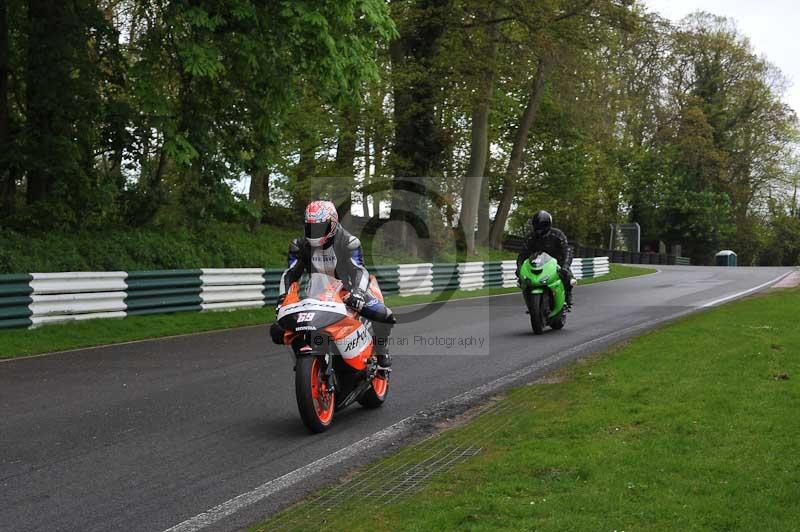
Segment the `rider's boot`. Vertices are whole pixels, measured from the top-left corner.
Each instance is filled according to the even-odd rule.
[[[392,363],[391,357],[388,352],[388,348],[384,343],[382,346],[382,342],[377,342],[375,350],[379,369],[387,369],[391,367]]]
[[[382,303],[377,304],[373,303],[364,307],[361,313],[367,318],[372,320],[373,333],[378,369],[387,372],[391,371],[391,358],[388,352],[388,341],[393,325],[397,322],[390,309]]]

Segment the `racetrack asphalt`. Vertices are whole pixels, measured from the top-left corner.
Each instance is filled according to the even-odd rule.
[[[658,274],[575,288],[575,307],[564,329],[533,337],[520,294],[452,301],[434,310],[422,305],[396,309],[400,323],[392,334],[394,361],[390,397],[383,409],[368,411],[356,405],[340,413],[327,434],[308,435],[298,416],[294,396],[292,362],[286,348],[272,345],[265,326],[142,342],[1,362],[0,372],[0,530],[125,530],[162,531],[280,476],[345,447],[435,404],[557,354],[635,326],[669,318],[773,281],[790,268],[718,268],[661,266]],[[223,530],[240,527],[276,508],[276,500],[291,501],[291,493],[264,501],[210,527]],[[607,346],[611,341],[591,344],[591,352]],[[314,485],[297,486],[295,498]]]

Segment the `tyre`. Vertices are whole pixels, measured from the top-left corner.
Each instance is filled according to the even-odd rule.
[[[335,399],[334,393],[328,391],[325,376],[325,369],[322,357],[318,356],[304,356],[297,359],[295,374],[295,387],[297,404],[302,421],[309,430],[314,433],[321,433],[328,429],[333,419]]]
[[[547,297],[543,294],[532,294],[530,297],[530,319],[533,332],[538,335],[542,334],[546,325],[547,315]]]
[[[567,318],[566,314],[566,310],[562,310],[562,312],[551,321],[550,324],[551,327],[556,330],[561,330],[565,326]]]
[[[363,407],[372,409],[381,407],[387,398],[389,389],[389,378],[388,375],[385,377],[375,377],[372,382],[372,387],[362,394],[358,401]]]

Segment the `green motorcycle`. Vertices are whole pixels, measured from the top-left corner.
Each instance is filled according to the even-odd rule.
[[[563,328],[566,322],[567,307],[565,299],[565,287],[558,273],[558,264],[556,260],[545,252],[529,257],[522,265],[519,272],[520,284],[530,318],[531,326],[535,334],[542,334],[547,325],[558,331]]]

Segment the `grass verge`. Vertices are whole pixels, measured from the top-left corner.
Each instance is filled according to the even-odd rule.
[[[0,359],[4,359],[58,351],[184,334],[270,323],[274,318],[274,311],[271,307],[224,312],[190,313],[133,317],[122,319],[89,320],[50,325],[35,329],[8,330],[0,332]],[[455,291],[446,293],[448,298],[453,299],[485,296],[516,292],[518,288],[488,288],[472,291]],[[387,304],[391,307],[429,302],[439,295],[418,295],[414,296],[387,296]],[[651,272],[646,269],[612,265],[611,274],[593,281],[612,279]]]
[[[800,456],[797,452],[800,401],[800,330],[793,321],[800,312],[800,288],[739,301],[682,320],[620,346],[606,355],[572,365],[541,384],[514,389],[501,402],[509,406],[512,414],[488,414],[450,432],[456,437],[466,434],[474,423],[501,426],[480,454],[440,476],[420,492],[399,502],[376,507],[346,500],[323,513],[310,514],[317,520],[324,516],[326,529],[362,530],[794,530],[800,520]],[[271,520],[253,527],[254,531],[269,530]]]

